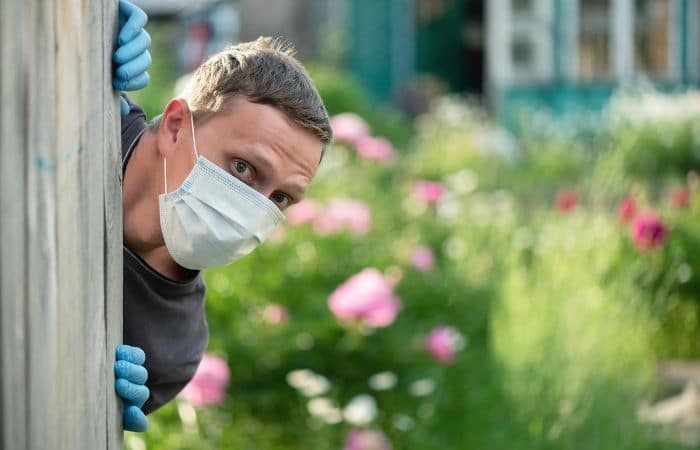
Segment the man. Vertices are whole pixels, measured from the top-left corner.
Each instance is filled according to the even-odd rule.
[[[326,145],[332,140],[329,119],[322,100],[305,70],[286,48],[268,37],[235,45],[211,57],[194,72],[186,92],[168,102],[161,115],[148,125],[141,109],[122,96],[128,114],[122,118],[124,270],[124,345],[117,349],[115,389],[125,403],[124,428],[142,432],[147,426],[145,415],[172,399],[190,381],[207,345],[208,333],[204,310],[204,286],[200,269],[230,263],[251,252],[284,218],[282,211],[300,200],[314,176]],[[127,78],[114,83],[120,89],[131,87]],[[147,67],[132,73],[132,80],[142,76]]]

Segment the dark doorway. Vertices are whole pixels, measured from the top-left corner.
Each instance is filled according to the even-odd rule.
[[[417,33],[416,66],[418,72],[434,75],[443,81],[450,90],[480,95],[484,92],[485,0],[417,0]]]

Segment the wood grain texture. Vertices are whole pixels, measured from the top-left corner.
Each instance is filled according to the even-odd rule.
[[[0,98],[0,187],[0,349],[2,357],[0,361],[0,376],[2,384],[0,392],[0,447],[4,449],[17,448],[26,449],[28,432],[27,413],[26,359],[25,348],[26,344],[25,305],[21,300],[25,296],[26,240],[26,217],[24,207],[26,200],[24,173],[27,165],[26,149],[26,135],[24,131],[26,84],[26,66],[24,59],[26,42],[23,38],[23,27],[27,17],[27,9],[23,2],[0,1]],[[15,64],[6,64],[9,60]]]
[[[104,170],[103,191],[105,207],[103,215],[104,219],[105,234],[109,238],[104,240],[105,268],[105,319],[107,324],[106,333],[105,364],[107,368],[105,385],[107,390],[106,415],[106,450],[123,450],[123,434],[120,402],[114,401],[113,387],[114,383],[114,375],[111,369],[116,346],[122,342],[123,318],[122,298],[123,294],[122,188],[121,151],[121,122],[118,99],[115,95],[110,83],[102,83],[101,96],[106,102],[103,108],[101,118],[103,122]],[[104,1],[102,5],[102,35],[105,40],[101,57],[101,69],[104,77],[111,80],[113,44],[116,40],[118,26],[117,1]]]
[[[117,97],[111,86],[111,61],[116,24],[116,1],[62,0],[47,1],[1,0],[0,5],[0,83],[3,101],[0,107],[0,319],[0,448],[19,449],[122,449],[122,434],[119,407],[113,388],[114,347],[121,341],[122,319],[122,260],[119,115]]]

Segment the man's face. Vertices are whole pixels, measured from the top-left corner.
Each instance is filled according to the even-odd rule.
[[[267,197],[282,210],[301,200],[318,167],[322,148],[322,142],[311,133],[293,122],[280,110],[272,106],[250,102],[243,98],[237,98],[232,101],[230,112],[220,112],[199,125],[195,124],[196,147],[200,154]],[[173,167],[177,173],[170,176],[170,161],[168,190],[172,191],[180,185],[191,169],[194,159],[191,143],[191,128],[188,116],[178,132],[178,169]]]

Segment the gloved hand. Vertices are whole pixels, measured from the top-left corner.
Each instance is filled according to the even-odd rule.
[[[115,382],[115,390],[117,394],[123,401],[123,426],[125,430],[134,431],[145,431],[148,425],[148,421],[141,408],[149,398],[150,392],[145,383],[149,374],[143,365],[145,361],[145,354],[141,348],[124,345],[118,345],[116,349],[116,360],[114,364]]]
[[[151,56],[148,50],[151,43],[151,38],[144,28],[148,20],[146,13],[138,7],[126,0],[119,0],[119,23],[118,46],[112,58],[115,64],[115,71],[113,81],[113,88],[123,91],[142,89],[147,85],[150,79],[146,70],[151,66]],[[128,103],[120,97],[121,115],[127,115],[130,110]]]

